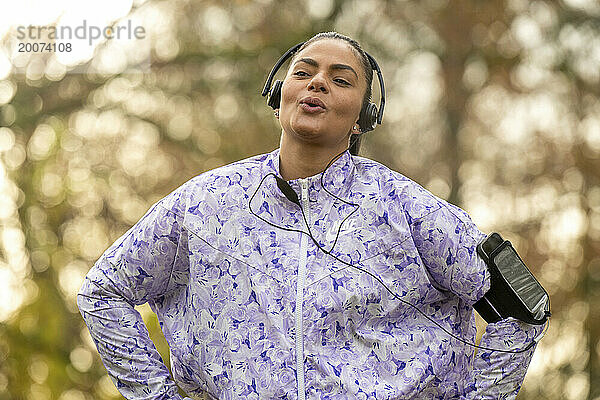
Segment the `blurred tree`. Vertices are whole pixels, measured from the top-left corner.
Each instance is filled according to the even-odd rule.
[[[319,31],[337,30],[358,39],[382,66],[388,94],[384,124],[363,140],[363,153],[411,177],[438,195],[465,208],[483,230],[499,230],[511,239],[552,296],[554,316],[547,338],[540,344],[519,399],[594,399],[600,397],[600,312],[597,306],[600,281],[600,100],[600,5],[595,1],[456,0],[243,1],[203,1],[166,0],[137,2],[127,17],[141,19],[152,41],[152,69],[144,73],[105,70],[56,75],[15,74],[0,82],[0,231],[0,276],[11,283],[10,301],[0,309],[0,399],[103,399],[120,398],[109,380],[75,306],[75,295],[87,270],[106,248],[145,212],[149,205],[198,173],[278,146],[278,126],[259,94],[268,70],[283,51]],[[139,308],[161,353],[168,364],[168,350],[155,317],[146,306]],[[113,43],[105,43],[81,72],[97,60],[123,57]]]

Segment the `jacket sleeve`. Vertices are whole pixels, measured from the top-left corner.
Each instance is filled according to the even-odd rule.
[[[178,208],[180,194],[174,192],[154,205],[134,226],[113,244],[98,260],[87,275],[77,297],[78,307],[89,330],[109,375],[120,392],[126,399],[181,399],[168,370],[151,340],[147,329],[140,315],[133,307],[162,296],[185,284],[188,264],[187,235],[183,227],[182,214]]]
[[[471,306],[489,290],[489,273],[484,261],[479,257],[476,251],[477,244],[486,236],[478,230],[464,211],[439,199],[429,207],[422,209],[416,215],[408,216],[411,223],[411,233],[416,247],[433,285],[442,290],[450,291],[455,294]]]
[[[439,199],[419,209],[420,213],[409,217],[414,241],[426,269],[433,282],[439,289],[453,292],[467,304],[472,305],[488,291],[490,286],[490,279],[487,267],[476,251],[477,245],[485,236],[473,223],[464,211]],[[535,348],[533,345],[528,351],[517,353],[509,353],[479,349],[476,354],[471,375],[466,377],[464,382],[465,396],[461,399],[514,399],[522,383]],[[529,325],[513,319],[506,319],[487,326],[480,345],[492,349],[515,351],[527,348],[541,332],[542,327]]]
[[[515,399],[520,389],[535,349],[531,344],[538,339],[544,329],[544,325],[530,325],[512,318],[508,318],[497,322],[489,324],[479,346],[481,346],[475,358],[473,372],[470,377],[470,381],[465,385],[465,396],[460,400],[499,399]],[[518,353],[505,353],[483,349],[484,347],[510,351],[525,351]]]

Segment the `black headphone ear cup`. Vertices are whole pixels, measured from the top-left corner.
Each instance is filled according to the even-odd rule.
[[[276,80],[269,92],[269,95],[267,100],[267,104],[274,109],[279,109],[280,107],[281,93],[283,82],[280,80]]]
[[[374,130],[376,126],[377,122],[378,110],[376,104],[369,102],[361,111],[358,122],[360,128],[362,133]]]

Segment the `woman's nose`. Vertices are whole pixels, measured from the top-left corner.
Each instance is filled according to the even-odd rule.
[[[322,74],[318,73],[313,76],[309,83],[308,90],[311,91],[317,91],[326,93],[328,90],[327,86],[326,81],[322,75]]]

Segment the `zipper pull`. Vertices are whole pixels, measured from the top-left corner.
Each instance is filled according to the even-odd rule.
[[[302,192],[302,200],[303,202],[307,202],[308,200],[308,182],[307,178],[301,178],[300,181]]]

